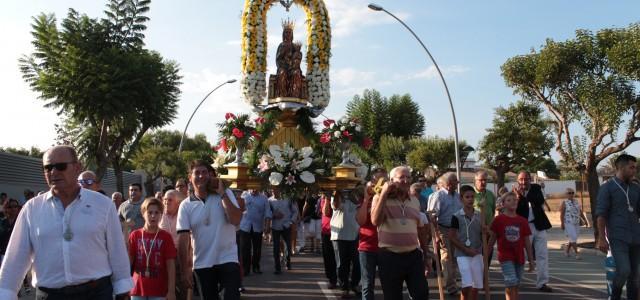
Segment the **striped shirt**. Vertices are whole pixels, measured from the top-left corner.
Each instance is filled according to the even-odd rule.
[[[424,225],[426,218],[420,211],[420,202],[415,198],[410,198],[404,201],[392,198],[387,198],[384,203],[383,212],[385,218],[383,223],[378,226],[378,243],[379,247],[392,252],[399,253],[409,252],[419,247],[418,233],[417,228]]]

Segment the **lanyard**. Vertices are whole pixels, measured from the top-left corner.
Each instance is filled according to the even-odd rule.
[[[159,228],[158,228],[153,239],[150,244],[149,251],[147,252],[145,239],[144,238],[144,228],[142,231],[142,240],[143,250],[146,258],[146,262],[145,277],[149,277],[149,265],[150,255],[153,249],[157,237],[160,230]]]
[[[65,229],[63,235],[64,240],[68,242],[72,240],[73,238],[73,233],[71,229],[70,222],[71,224],[71,218],[74,212],[75,212],[76,206],[81,205],[74,202],[77,202],[75,201],[80,199],[80,193],[77,198],[67,207],[70,208],[69,214],[64,214],[63,218],[65,226]]]
[[[625,195],[628,207],[628,211],[631,212],[635,211],[634,210],[630,203],[629,194],[629,187],[628,185],[626,190],[614,179],[616,178],[612,178],[613,182],[620,188]]]
[[[467,222],[467,216],[465,212],[463,210],[463,218],[465,222],[466,231],[466,235],[467,239],[466,238],[465,245],[468,247],[472,246],[471,245],[469,232],[469,228],[475,219],[476,214],[474,212],[470,222]]]

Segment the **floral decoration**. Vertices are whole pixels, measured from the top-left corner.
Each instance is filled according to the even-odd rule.
[[[218,124],[219,130],[219,141],[218,145],[214,147],[214,150],[225,153],[229,152],[232,148],[235,149],[239,146],[244,147],[249,147],[255,142],[262,139],[262,135],[264,131],[265,123],[265,118],[259,117],[252,120],[248,114],[240,114],[236,116],[235,114],[229,112],[225,114],[225,122]]]
[[[313,149],[310,147],[304,147],[297,150],[285,143],[281,146],[277,145],[270,145],[268,152],[261,156],[257,169],[257,175],[261,177],[268,182],[270,186],[279,188],[280,192],[286,197],[297,197],[303,194],[305,189],[315,184],[317,176],[322,176],[325,172],[313,158]]]
[[[367,150],[371,148],[372,144],[372,140],[363,132],[362,127],[358,120],[354,118],[343,117],[337,121],[331,119],[327,119],[322,122],[324,126],[320,134],[319,139],[320,143],[327,146],[336,146],[341,148],[345,145],[357,145]]]
[[[266,20],[267,12],[271,5],[278,3],[278,0],[246,0],[242,16],[241,69],[242,73],[241,86],[242,92],[248,104],[255,106],[260,105],[266,96],[267,43]],[[306,55],[307,65],[306,77],[309,96],[309,101],[314,108],[324,109],[329,104],[330,94],[329,71],[329,61],[331,54],[331,31],[328,13],[323,0],[293,0],[296,4],[302,6],[306,14],[307,34],[307,51]]]

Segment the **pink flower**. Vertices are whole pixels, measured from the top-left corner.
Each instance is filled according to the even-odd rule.
[[[254,131],[251,132],[251,135],[257,139],[260,139],[261,137],[261,136],[258,132],[254,130]]]
[[[217,151],[221,149],[225,152],[229,151],[228,150],[228,148],[227,143],[225,138],[224,138],[220,140],[219,145],[214,147],[214,150]]]
[[[288,185],[292,185],[296,183],[295,176],[290,173],[289,174],[285,179],[285,183]]]
[[[244,131],[243,133],[240,129],[236,128],[233,128],[232,133],[236,138],[243,138],[244,136]]]
[[[323,121],[323,125],[328,128],[329,126],[330,128],[331,124],[335,123],[335,121],[331,119],[327,119]]]
[[[225,119],[227,120],[231,118],[235,119],[237,117],[232,113],[229,112],[225,114]]]
[[[329,143],[331,138],[330,132],[329,134],[328,132],[326,133],[321,134],[320,138],[320,142],[324,144]]]
[[[364,149],[370,149],[373,144],[373,142],[369,137],[365,137],[362,144],[363,144]]]
[[[346,130],[342,132],[342,134],[343,136],[348,138],[350,140],[352,139],[352,135]]]
[[[265,123],[265,118],[261,117],[259,117],[255,119],[255,123],[259,125],[260,125]]]

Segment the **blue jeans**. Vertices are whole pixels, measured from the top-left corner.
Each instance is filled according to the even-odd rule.
[[[503,274],[505,287],[509,288],[510,287],[517,287],[520,285],[522,278],[524,266],[522,264],[518,264],[512,261],[506,261],[501,263],[501,266]]]
[[[627,284],[627,299],[636,299],[640,284],[640,244],[631,244],[618,240],[610,240],[610,249],[616,265],[616,274],[613,280],[611,300],[621,299],[622,289],[626,282]]]
[[[377,266],[378,256],[377,252],[371,252],[359,251],[359,257],[361,272],[362,298],[362,300],[374,300],[374,288],[376,268]]]

